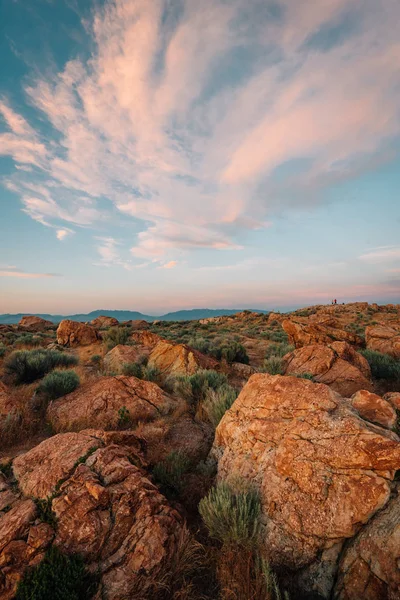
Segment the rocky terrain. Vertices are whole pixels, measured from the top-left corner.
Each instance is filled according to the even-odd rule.
[[[67,319],[56,325],[39,317],[24,316],[19,323],[0,326],[0,600],[44,599],[149,600],[276,600],[281,599],[396,600],[400,595],[400,305],[357,304],[314,306],[287,314],[246,312],[191,321],[149,323],[144,320],[118,322],[114,317],[99,315],[86,324]]]

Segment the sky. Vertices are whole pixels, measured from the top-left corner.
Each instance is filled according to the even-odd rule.
[[[400,302],[400,2],[396,0],[88,0],[0,0],[0,312],[35,312],[65,314],[100,309],[129,309],[154,314],[185,308],[252,308],[275,309],[339,301]]]

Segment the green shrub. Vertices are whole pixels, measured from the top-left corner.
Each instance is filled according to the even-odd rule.
[[[368,349],[360,350],[360,352],[367,360],[370,366],[373,377],[377,379],[400,379],[400,361],[387,354],[380,353],[380,352]]]
[[[91,355],[90,361],[95,365],[99,365],[101,361],[101,356],[97,354],[92,356]]]
[[[221,483],[212,488],[207,496],[199,502],[199,512],[211,536],[224,544],[237,544],[243,546],[248,546],[256,543],[259,531],[261,506],[259,496],[254,490],[246,490],[235,492],[227,483]]]
[[[121,428],[125,428],[129,426],[131,422],[131,418],[129,408],[128,410],[126,406],[122,406],[118,411],[118,427]]]
[[[52,400],[73,392],[80,384],[80,380],[78,374],[72,370],[55,370],[44,377],[44,378],[39,386],[38,390],[45,395],[48,399]]]
[[[234,388],[227,384],[222,384],[217,390],[207,389],[205,394],[205,398],[203,402],[203,406],[211,423],[216,427],[219,423],[225,413],[233,404],[237,397],[237,392]]]
[[[271,375],[283,375],[285,370],[283,364],[282,357],[275,356],[271,356],[270,358],[264,360],[263,365],[260,372],[265,372]]]
[[[278,357],[282,357],[291,352],[294,350],[294,346],[290,345],[285,342],[277,342],[279,343],[274,343],[270,345],[267,349],[265,358],[269,358],[273,356]]]
[[[5,355],[7,348],[4,344],[0,343],[0,358],[1,358]]]
[[[27,570],[19,584],[15,600],[88,600],[94,596],[97,586],[96,578],[86,570],[84,563],[81,557],[77,555],[63,555],[56,546],[52,546],[47,552],[42,562],[33,568]]]
[[[221,349],[221,357],[229,363],[236,362],[247,364],[249,364],[249,358],[245,349],[244,346],[236,341],[230,343],[225,345]]]
[[[38,513],[38,517],[41,522],[44,522],[49,524],[55,529],[57,525],[57,518],[55,514],[52,509],[52,499],[53,498],[49,497],[44,499],[38,498],[34,499],[37,509]]]
[[[130,331],[128,328],[120,327],[112,327],[103,335],[103,339],[108,350],[110,350],[116,346],[121,344],[122,345],[126,345],[129,339],[130,335]]]
[[[288,375],[297,377],[298,378],[302,378],[307,380],[314,381],[314,375],[310,373],[304,372],[306,373],[289,373]]]
[[[216,390],[223,385],[227,383],[227,379],[226,375],[217,372],[213,370],[200,370],[190,376],[184,376],[180,377],[175,380],[175,391],[189,401],[196,403],[204,399],[208,389]]]
[[[151,366],[146,365],[143,361],[138,361],[136,362],[124,363],[122,367],[122,373],[127,376],[133,376],[143,380],[154,382],[159,382],[161,377],[161,372],[157,367]]]
[[[6,373],[15,377],[16,383],[30,383],[42,377],[52,370],[57,367],[69,367],[78,363],[78,359],[72,355],[53,350],[38,349],[14,351],[6,360],[4,367]]]
[[[152,472],[155,482],[159,485],[162,492],[169,498],[178,496],[182,489],[182,478],[184,474],[188,472],[191,466],[191,460],[181,451],[173,451],[162,461],[155,465]]]
[[[142,366],[140,363],[136,362],[131,362],[127,363],[122,364],[122,371],[123,375],[128,376],[134,376],[132,377],[142,378]]]

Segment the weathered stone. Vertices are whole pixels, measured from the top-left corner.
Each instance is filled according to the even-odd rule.
[[[384,326],[380,325],[370,326],[366,328],[365,332],[367,348],[376,351],[389,355],[400,360],[400,324],[396,323]]]
[[[72,347],[89,345],[94,343],[100,339],[100,337],[96,329],[88,325],[70,320],[63,320],[59,325],[57,331],[57,343],[63,346],[68,346]]]
[[[363,339],[359,336],[337,327],[334,319],[328,318],[318,322],[302,321],[291,319],[286,319],[282,321],[282,327],[288,335],[290,343],[297,348],[313,344],[330,344],[335,341],[343,341],[359,347],[363,345]]]
[[[161,340],[153,349],[150,354],[148,364],[159,369],[162,374],[175,375],[190,375],[201,369],[218,369],[219,365],[218,361],[199,352],[183,344],[174,344],[165,340]]]
[[[117,345],[104,356],[103,362],[106,369],[115,373],[122,373],[123,365],[129,363],[136,362],[146,355],[139,346]]]
[[[54,323],[48,320],[39,317],[33,316],[23,316],[18,324],[20,328],[22,328],[32,332],[42,332],[46,330],[54,327]]]
[[[90,324],[96,328],[107,328],[120,325],[119,324],[119,322],[116,318],[107,316],[99,316],[91,321]]]
[[[356,409],[362,418],[373,422],[388,428],[394,428],[397,419],[396,412],[390,403],[386,400],[377,395],[366,390],[357,391],[352,397],[351,402],[352,406]]]

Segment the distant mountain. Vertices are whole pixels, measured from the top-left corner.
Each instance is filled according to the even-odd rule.
[[[212,317],[221,316],[227,316],[235,314],[244,309],[193,309],[189,310],[182,310],[168,313],[158,316],[145,315],[137,311],[107,310],[96,310],[86,314],[62,315],[55,315],[34,313],[0,314],[0,324],[17,324],[23,316],[37,316],[50,321],[56,324],[65,319],[84,322],[90,321],[102,315],[116,318],[118,321],[135,320],[142,319],[151,322],[155,320],[175,321],[196,320]],[[254,309],[250,310],[261,313],[268,313],[269,311]]]

